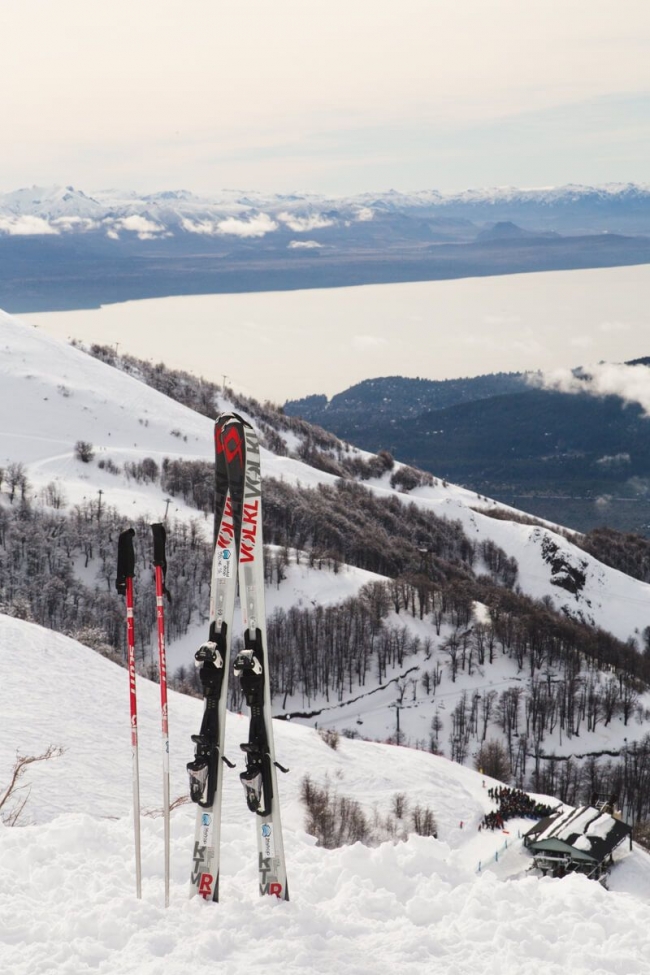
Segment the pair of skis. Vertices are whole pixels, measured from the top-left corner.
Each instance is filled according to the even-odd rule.
[[[273,737],[264,598],[261,479],[259,442],[253,428],[236,413],[223,413],[215,422],[215,517],[208,639],[194,655],[204,696],[204,714],[199,734],[191,737],[195,745],[195,758],[187,765],[190,781],[190,797],[198,805],[189,896],[199,895],[208,900],[219,901],[221,814],[224,764],[234,767],[224,755],[225,723],[236,590],[239,582],[244,648],[235,656],[233,672],[238,679],[250,712],[249,739],[241,745],[247,766],[240,776],[249,810],[255,814],[259,893],[289,899],[277,787],[277,769],[286,770],[275,761]]]
[[[139,766],[134,615],[134,589],[135,557],[133,543],[135,530],[130,528],[120,534],[118,542],[118,560],[116,586],[118,593],[125,595],[130,708],[133,791],[136,877],[136,892],[139,899],[142,895]],[[165,906],[169,906],[170,866],[170,797],[169,742],[164,604],[166,566],[165,546],[166,534],[163,524],[157,523],[151,525],[153,536],[153,563],[155,571],[157,627],[158,638],[163,760],[163,796],[165,875]]]

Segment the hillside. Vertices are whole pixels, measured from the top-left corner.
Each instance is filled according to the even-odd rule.
[[[288,415],[297,416],[330,429],[340,437],[354,441],[356,435],[360,443],[370,443],[371,439],[385,435],[387,424],[393,425],[406,418],[416,417],[424,413],[449,408],[463,403],[480,401],[512,392],[525,392],[531,390],[523,374],[494,373],[481,376],[438,381],[419,378],[415,379],[400,376],[382,377],[365,380],[328,399],[322,395],[314,395],[297,400],[289,400],[284,405],[284,410]],[[382,448],[374,444],[376,450]]]
[[[627,402],[617,395],[599,396],[546,389],[526,381],[526,376],[496,374],[473,378],[435,382],[394,377],[369,380],[331,398],[311,397],[284,405],[289,414],[308,418],[367,450],[387,449],[401,460],[534,514],[584,532],[604,524],[619,530],[649,534],[645,508],[646,488],[650,472],[647,416],[640,404]],[[643,359],[627,365],[643,366]]]
[[[195,810],[183,803],[172,812],[172,875],[170,908],[163,908],[162,821],[155,813],[160,801],[159,708],[157,686],[139,680],[143,806],[150,814],[143,818],[143,900],[135,900],[130,805],[130,759],[126,673],[79,644],[25,622],[0,616],[3,669],[0,698],[3,727],[12,731],[0,741],[0,782],[5,782],[16,751],[35,755],[54,742],[66,748],[62,757],[31,766],[26,782],[31,787],[24,828],[0,827],[0,967],[13,975],[91,975],[150,975],[208,974],[217,964],[233,975],[250,972],[252,957],[261,957],[269,973],[377,973],[389,966],[403,973],[512,971],[518,975],[608,972],[642,972],[649,913],[650,857],[641,851],[619,851],[608,891],[581,876],[544,881],[527,873],[531,861],[518,839],[531,820],[510,819],[507,834],[476,830],[483,815],[495,806],[486,793],[494,781],[439,757],[380,744],[342,740],[334,751],[314,731],[282,722],[275,727],[278,753],[292,769],[280,782],[292,900],[286,903],[261,902],[256,892],[253,829],[234,771],[225,776],[222,902],[213,906],[186,899]],[[438,838],[411,835],[404,841],[323,849],[305,831],[299,792],[305,773],[321,784],[329,780],[339,793],[357,800],[369,818],[390,818],[396,792],[406,792],[409,810],[417,803],[434,811]],[[170,697],[172,796],[184,794],[189,735],[198,727],[201,703],[173,692]],[[228,715],[228,751],[236,758],[245,718]],[[25,679],[25,658],[39,681]]]
[[[597,559],[555,526],[528,522],[510,508],[397,463],[387,455],[368,455],[305,423],[182,374],[97,348],[93,357],[2,316],[0,410],[13,421],[0,432],[0,522],[0,599],[4,611],[77,636],[116,659],[123,648],[123,606],[113,590],[115,548],[118,531],[132,522],[138,531],[138,651],[141,672],[155,674],[153,654],[155,619],[147,522],[169,514],[169,584],[175,596],[169,614],[169,654],[176,686],[194,692],[193,651],[204,637],[209,584],[213,414],[237,407],[252,419],[262,434],[268,578],[267,598],[276,716],[374,739],[395,741],[441,752],[471,766],[484,740],[502,741],[514,780],[576,800],[597,780],[604,790],[621,773],[626,803],[646,815],[644,717],[649,705],[646,642],[648,585]],[[76,457],[75,442],[92,442],[95,457],[87,464]],[[557,782],[558,759],[571,760],[569,775]],[[321,648],[327,646],[337,665],[324,668]],[[630,777],[628,756],[634,742],[636,773]],[[229,703],[237,710],[241,703],[233,687]]]
[[[650,858],[640,850],[620,849],[606,889],[579,876],[552,881],[533,875],[521,839],[531,820],[515,817],[500,831],[477,828],[494,808],[489,772],[526,787],[544,803],[582,804],[595,791],[618,792],[625,815],[638,823],[650,817],[649,679],[646,634],[649,587],[579,548],[580,537],[393,460],[361,451],[316,427],[182,373],[98,348],[89,355],[0,314],[0,582],[1,714],[8,733],[0,740],[0,792],[17,755],[41,755],[51,744],[64,748],[62,756],[29,766],[25,827],[0,826],[0,910],[8,932],[0,934],[0,968],[15,975],[88,975],[208,972],[219,962],[235,975],[248,971],[256,951],[270,972],[416,972],[483,971],[544,972],[640,971],[650,890]],[[263,439],[267,597],[277,756],[291,771],[280,782],[292,901],[260,904],[255,887],[253,830],[235,771],[225,776],[222,903],[214,908],[186,899],[195,810],[186,803],[186,771],[203,705],[189,694],[170,693],[171,776],[173,798],[171,907],[163,909],[159,700],[151,651],[155,621],[147,522],[168,516],[169,653],[176,687],[194,693],[192,651],[205,636],[211,528],[212,415],[233,407],[251,418]],[[134,897],[127,673],[120,665],[124,608],[113,588],[116,534],[130,522],[136,526],[141,770],[143,809],[143,901]],[[360,804],[369,843],[326,850],[308,833],[301,795],[306,774],[314,784]],[[227,751],[236,760],[247,722],[236,687],[230,686]],[[415,834],[426,812],[435,822],[437,836]],[[600,542],[612,562],[619,539]],[[59,631],[89,636],[93,650]],[[80,460],[78,441],[91,445],[92,458]]]

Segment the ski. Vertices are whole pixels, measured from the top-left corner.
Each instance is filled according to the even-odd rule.
[[[259,443],[253,428],[235,413],[223,413],[215,422],[215,519],[210,608],[209,639],[195,654],[205,701],[204,713],[200,734],[193,737],[196,758],[187,765],[190,778],[190,797],[198,806],[189,896],[197,894],[216,902],[219,898],[219,871],[223,761],[233,767],[223,754],[228,679],[236,589],[239,584],[245,647],[237,655],[233,668],[250,712],[249,739],[241,745],[246,757],[246,768],[240,775],[248,808],[256,815],[257,863],[260,894],[289,900],[277,784],[277,769],[288,771],[275,761],[265,624],[260,457]]]
[[[153,562],[155,574],[157,627],[159,656],[159,672],[161,707],[162,744],[163,758],[163,805],[164,829],[165,908],[169,906],[170,874],[170,786],[168,709],[164,604],[164,596],[170,597],[165,585],[166,567],[166,532],[163,524],[154,522],[151,526],[153,537]]]
[[[250,715],[248,740],[240,745],[246,757],[246,768],[240,775],[248,808],[255,814],[258,861],[259,895],[272,895],[285,900],[289,898],[277,782],[277,770],[288,771],[275,760],[272,722],[264,591],[260,450],[257,435],[249,424],[237,417],[227,421],[222,435],[224,448],[228,458],[228,444],[234,461],[228,461],[229,483],[232,495],[242,499],[238,538],[238,571],[244,646],[234,661],[234,674],[238,678]]]
[[[134,836],[135,842],[136,890],[138,899],[142,896],[140,813],[139,764],[135,654],[135,641],[133,607],[133,584],[135,561],[133,543],[134,529],[130,528],[120,534],[118,544],[116,587],[118,593],[125,596],[126,607],[127,654],[129,683],[133,793]]]
[[[220,846],[223,761],[230,764],[223,754],[231,638],[237,580],[236,563],[235,528],[226,459],[221,438],[227,415],[221,415],[215,423],[215,501],[214,544],[211,579],[209,631],[208,639],[194,655],[204,698],[204,713],[199,734],[191,736],[195,746],[195,757],[187,766],[190,783],[190,798],[197,806],[190,886],[190,897],[198,894],[207,900],[219,901]]]

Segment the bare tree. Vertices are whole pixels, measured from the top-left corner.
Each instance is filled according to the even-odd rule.
[[[504,782],[509,782],[511,775],[511,764],[506,749],[500,741],[492,740],[483,743],[474,756],[474,767],[483,774]]]
[[[13,826],[17,825],[23,813],[28,800],[31,788],[27,783],[18,784],[28,770],[29,766],[37,762],[47,761],[62,755],[65,750],[60,746],[50,745],[43,754],[32,756],[26,756],[17,754],[15,763],[12,769],[10,780],[3,794],[0,794],[0,818],[5,826]]]

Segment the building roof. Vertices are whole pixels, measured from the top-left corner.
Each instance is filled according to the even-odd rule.
[[[629,825],[591,806],[583,806],[547,818],[534,825],[525,836],[525,845],[534,853],[548,853],[568,856],[572,859],[587,862],[600,863],[630,835],[632,830]]]

